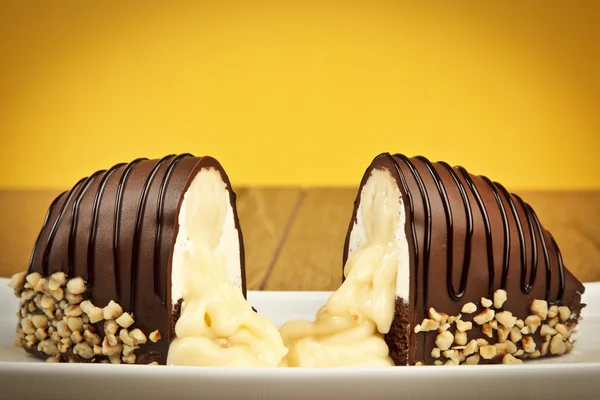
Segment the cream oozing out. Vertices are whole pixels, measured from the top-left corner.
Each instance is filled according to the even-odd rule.
[[[172,300],[174,305],[181,297],[183,301],[180,316],[175,327],[176,338],[170,344],[166,365],[223,366],[259,367],[278,366],[284,363],[287,352],[279,332],[269,319],[255,312],[243,296],[241,289],[241,272],[238,233],[234,223],[233,210],[226,185],[218,171],[213,169],[203,169],[196,176],[184,196],[178,219],[179,227],[172,263]]]
[[[280,331],[288,350],[287,364],[292,367],[386,366],[394,366],[383,336],[389,331],[394,317],[396,296],[408,299],[408,253],[404,231],[404,210],[401,200],[401,194],[394,179],[387,169],[374,169],[363,187],[355,224],[351,233],[349,255],[344,268],[345,282],[329,298],[327,302],[317,313],[315,321],[289,321],[281,327]]]

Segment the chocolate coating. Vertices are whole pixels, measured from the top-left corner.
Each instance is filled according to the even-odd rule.
[[[243,295],[246,296],[246,284],[243,239],[236,208],[236,198],[227,175],[218,161],[211,157],[195,157],[191,153],[151,160],[142,157],[129,163],[118,164],[107,170],[100,170],[77,182],[70,190],[59,195],[51,204],[32,252],[28,273],[37,272],[45,277],[61,270],[68,278],[83,277],[88,288],[85,297],[98,307],[104,307],[112,300],[120,304],[135,320],[135,326],[147,334],[158,329],[162,337],[157,343],[147,342],[136,354],[138,363],[166,362],[168,347],[174,335],[174,325],[179,313],[171,300],[171,264],[178,227],[177,219],[184,195],[197,173],[204,168],[213,168],[219,171],[229,191],[235,226],[238,231]]]
[[[406,217],[405,232],[409,246],[410,268],[410,299],[402,299],[409,302],[410,326],[414,327],[426,318],[430,306],[450,315],[459,315],[463,304],[471,301],[477,304],[483,296],[491,299],[496,289],[507,290],[508,299],[504,306],[518,318],[526,319],[532,299],[542,299],[551,304],[568,306],[577,316],[581,308],[580,299],[585,287],[564,266],[561,253],[551,233],[544,229],[533,209],[516,194],[510,194],[502,185],[483,176],[474,175],[459,166],[453,168],[443,162],[432,162],[421,156],[410,158],[400,154],[383,153],[377,156],[368,167],[360,184],[344,247],[343,265],[348,257],[350,234],[355,222],[362,189],[373,169],[388,169],[394,177],[402,195]],[[428,332],[417,335],[411,330],[409,340],[409,364],[420,361],[430,364],[434,360],[429,353],[435,346],[436,332]]]

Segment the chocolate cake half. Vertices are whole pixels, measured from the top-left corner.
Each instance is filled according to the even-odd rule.
[[[244,316],[242,323],[260,318],[245,300],[246,292],[243,239],[236,208],[236,198],[227,175],[217,159],[184,154],[167,156],[161,159],[139,159],[96,172],[76,183],[73,188],[59,195],[51,204],[33,250],[28,270],[14,276],[10,284],[20,299],[16,342],[35,357],[57,362],[88,362],[144,364],[166,364],[180,314],[185,313],[186,301],[216,295],[208,291],[198,294],[193,288],[219,286],[228,292],[216,300],[228,303],[237,313]],[[221,318],[213,308],[195,316],[190,310],[187,320]],[[185,359],[185,363],[213,362],[205,357],[202,361]],[[170,363],[184,362],[180,356]],[[211,336],[208,330],[200,335]]]
[[[386,288],[374,304],[386,304],[379,309],[378,331],[383,335],[394,365],[518,363],[522,360],[562,355],[572,350],[577,337],[584,287],[565,267],[561,253],[551,233],[545,229],[532,208],[517,195],[509,193],[502,185],[483,176],[473,175],[460,166],[452,167],[443,162],[430,162],[427,158],[384,153],[376,157],[366,171],[360,185],[344,247],[344,274],[342,287],[353,287],[347,294],[367,293],[369,286]],[[381,255],[378,261],[363,261],[370,247],[378,248]],[[396,268],[386,271],[381,265],[391,259]],[[348,265],[358,265],[365,270],[354,274]]]

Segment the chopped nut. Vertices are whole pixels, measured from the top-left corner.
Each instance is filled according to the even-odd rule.
[[[36,330],[30,318],[28,317],[20,320],[21,327],[24,333],[29,335],[30,333],[31,335],[35,334]]]
[[[498,324],[497,320],[493,319],[495,320],[490,321],[489,324],[490,325],[492,329],[497,330],[498,328]]]
[[[105,320],[115,319],[121,316],[123,312],[122,307],[118,304],[111,300],[107,306],[103,308],[103,315]]]
[[[21,293],[20,301],[23,302],[28,301],[32,299],[36,296],[36,292],[32,290],[26,290]]]
[[[37,339],[34,334],[30,334],[25,337],[25,340],[30,343],[35,343],[37,342],[36,338]]]
[[[494,337],[493,336],[493,330],[491,326],[492,325],[485,323],[482,327],[482,332],[487,336],[490,338]]]
[[[508,353],[512,354],[516,353],[518,349],[515,344],[511,341],[507,341],[503,343],[505,343],[507,347]]]
[[[515,357],[519,357],[523,355],[524,354],[524,350],[520,349],[518,350],[517,350],[514,354]]]
[[[497,354],[500,355],[504,355],[510,352],[508,350],[508,345],[505,343],[496,343],[495,346],[497,350]]]
[[[566,325],[559,323],[554,327],[555,330],[563,336],[563,338],[568,338],[570,335],[570,331],[567,327]],[[35,326],[35,322],[34,320],[34,324]]]
[[[123,313],[120,317],[116,319],[116,321],[120,326],[124,328],[128,328],[134,323],[134,319],[131,317],[129,313]],[[422,329],[423,331],[423,327],[422,325]]]
[[[107,337],[105,337],[102,343],[102,354],[103,354],[107,356],[115,355],[121,353],[122,349],[123,349],[123,345],[119,343],[113,346],[111,345],[110,344]]]
[[[82,331],[83,329],[83,321],[81,318],[77,317],[68,317],[67,322],[68,328],[72,331]]]
[[[455,363],[458,364],[460,363],[459,356],[459,352],[454,350],[447,350],[442,353],[442,354],[445,358],[450,359]]]
[[[566,347],[566,351],[567,353],[572,351],[573,350],[573,346],[569,341],[565,341],[567,342],[564,342]]]
[[[544,300],[540,300],[536,299],[534,300],[533,300],[530,306],[530,310],[533,314],[538,316],[543,320],[547,319],[548,309],[548,305],[546,301]]]
[[[566,346],[560,333],[558,333],[552,337],[549,348],[552,355],[561,355],[565,353],[566,351]]]
[[[478,338],[480,339],[476,339],[476,341],[479,347],[481,347],[487,345],[488,345],[488,341],[482,338]]]
[[[492,306],[492,304],[493,304],[491,300],[484,297],[482,297],[481,300],[481,304],[484,308],[488,308]]]
[[[80,307],[79,305],[70,305],[65,311],[65,315],[69,317],[77,317],[81,316],[83,312]]]
[[[48,357],[45,361],[45,362],[52,363],[57,363],[59,362],[59,358],[56,356],[52,357]]]
[[[66,282],[66,277],[64,273],[62,272],[57,272],[53,274],[52,274],[49,281],[49,289],[51,290],[55,290],[62,287]]]
[[[540,357],[541,355],[540,350],[535,350],[534,352],[529,355],[530,360],[531,359],[535,359]]]
[[[448,323],[444,323],[444,324],[440,326],[438,330],[440,333],[445,331],[449,329],[450,328],[450,324]]]
[[[464,305],[461,310],[462,313],[471,314],[477,310],[477,306],[472,302],[469,302]]]
[[[70,337],[72,333],[67,324],[64,320],[62,320],[57,323],[57,331],[60,336],[64,338],[65,337]]]
[[[458,316],[450,316],[448,319],[448,323],[451,324],[456,322],[460,320],[462,317],[460,313]]]
[[[157,341],[161,339],[161,335],[159,331],[157,330],[156,330],[149,334],[149,339],[154,343],[159,342]]]
[[[456,345],[451,347],[452,350],[463,350],[467,347],[464,345]]]
[[[558,311],[561,321],[563,322],[567,321],[570,317],[570,315],[571,313],[569,308],[565,306],[560,306],[559,308],[558,306]]]
[[[104,322],[104,330],[106,334],[116,334],[116,333],[119,328],[118,324],[113,320],[109,320]]]
[[[558,314],[558,306],[554,305],[552,305],[548,310],[547,318],[553,318],[557,316]]]
[[[83,336],[86,341],[87,342],[91,345],[99,345],[101,342],[101,337],[91,332],[87,329],[84,332]]]
[[[454,337],[454,342],[458,345],[466,345],[467,343],[467,334],[464,332],[460,331],[456,331]]]
[[[431,319],[439,323],[440,325],[446,323],[448,319],[449,318],[447,314],[438,312],[432,307],[431,307],[428,314],[430,319]]]
[[[521,328],[521,333],[524,335],[531,334],[531,331],[529,327],[528,326],[524,326],[526,327]]]
[[[90,321],[90,323],[96,323],[102,320],[103,320],[103,313],[102,309],[99,308],[94,306],[87,313],[89,317]]]
[[[129,336],[133,339],[135,344],[139,344],[139,343],[143,344],[146,343],[147,338],[141,330],[136,328],[129,332]]]
[[[434,365],[439,366],[444,364],[443,361],[439,360],[435,360],[434,363]],[[158,365],[158,364],[159,363],[155,364]]]
[[[127,355],[122,357],[123,362],[130,364],[135,364],[136,360],[136,355],[132,353],[132,354]]]
[[[39,308],[45,309],[52,308],[54,307],[56,303],[55,299],[52,296],[44,295],[41,298],[40,305],[42,306]]]
[[[554,328],[558,322],[558,317],[554,317],[554,318],[549,319],[547,323],[550,327]]]
[[[52,297],[58,301],[62,301],[64,298],[64,292],[62,288],[57,288],[59,289],[53,290],[51,292]]]
[[[495,313],[493,310],[489,309],[486,308],[486,309],[474,317],[473,319],[478,325],[482,325],[490,321],[494,318]]]
[[[454,340],[454,336],[450,332],[446,331],[437,335],[435,342],[438,348],[442,349],[440,350],[445,350],[449,349],[452,344]]]
[[[448,359],[445,364],[446,365],[453,366],[451,365],[456,365],[458,364],[453,361],[454,360]]]
[[[50,334],[51,339],[55,342],[59,342],[61,340],[61,336],[59,335],[57,331],[55,331]]]
[[[89,314],[93,307],[95,306],[88,300],[84,300],[86,301],[82,301],[80,305],[79,305],[84,314]]]
[[[83,336],[80,331],[74,331],[70,337],[73,343],[78,344],[82,342],[83,340]]]
[[[417,324],[414,328],[414,333],[416,334],[420,332],[421,331],[421,327],[420,324]]]
[[[521,342],[523,350],[527,353],[532,353],[535,351],[536,345],[532,337],[530,336],[526,336],[522,338]]]
[[[525,319],[525,323],[532,333],[535,333],[538,327],[539,327],[541,323],[541,319],[539,316],[535,315],[530,315]]]
[[[87,360],[88,360],[94,357],[94,352],[92,347],[86,342],[82,342],[78,344],[73,348],[73,354],[78,355],[83,358]]]
[[[495,291],[494,296],[494,308],[498,309],[502,308],[503,305],[507,299],[507,293],[504,289],[499,289]]]
[[[510,354],[505,354],[502,360],[503,365],[504,364],[523,364],[523,361],[519,359],[516,358]]]
[[[48,287],[48,283],[47,279],[43,278],[40,278],[36,284],[36,285],[33,286],[35,291],[41,293],[45,293],[49,291]]]
[[[112,364],[120,364],[121,362],[121,357],[118,355],[120,354],[114,354],[109,356],[109,362]]]
[[[525,325],[524,326],[524,321],[520,319],[516,319],[518,320],[515,323],[515,325],[520,329],[522,329]]]
[[[48,318],[44,315],[38,315],[40,314],[31,316],[31,320],[35,328],[41,328],[46,327],[46,326],[48,322]]]
[[[67,289],[68,293],[75,294],[75,295],[82,294],[86,291],[86,288],[84,280],[81,277],[77,277],[72,279],[67,282]]]
[[[99,355],[102,354],[102,347],[98,345],[93,345],[93,352],[95,355]]]
[[[119,342],[119,341],[115,335],[108,333],[105,337],[108,342],[109,345],[112,346],[116,346]]]
[[[458,331],[466,332],[467,331],[472,329],[472,322],[470,321],[465,321],[460,320],[456,321],[456,327]]]
[[[424,319],[421,324],[420,326],[420,330],[423,331],[430,331],[437,330],[440,326],[439,322],[429,319]]]
[[[58,349],[56,344],[52,341],[47,339],[39,343],[37,347],[38,351],[40,351],[44,353],[49,356],[54,356],[58,354]]]
[[[505,327],[510,329],[511,328],[515,325],[517,318],[513,316],[511,312],[509,311],[503,311],[495,314],[496,320],[500,323]]]
[[[119,336],[122,342],[126,344],[126,345],[133,346],[135,345],[134,342],[133,338],[130,337],[127,329],[121,329],[119,332]]]
[[[82,314],[81,317],[84,323],[84,327],[85,329],[85,325],[89,324],[90,320],[88,315],[86,314]]]
[[[541,354],[542,356],[546,356],[548,352],[549,348],[550,342],[544,342],[541,346]]]
[[[26,276],[26,280],[30,285],[33,288],[35,288],[38,282],[41,278],[41,276],[39,273],[35,272],[32,273]]]
[[[28,304],[27,309],[25,312],[25,314],[27,310],[31,313],[35,311],[36,311],[37,307],[35,303],[30,301]]]
[[[126,356],[133,353],[133,352],[140,347],[136,346],[132,346],[124,345],[123,350],[123,355]]]
[[[498,329],[497,331],[498,337],[498,341],[501,342],[502,342],[506,341],[511,331],[512,330],[508,328],[501,325]]]
[[[81,303],[83,300],[83,295],[79,294],[66,293],[65,298],[69,303],[73,305]]]
[[[546,324],[543,324],[540,331],[540,335],[543,337],[545,337],[549,335],[551,336],[556,335],[557,331],[553,328]]]
[[[48,335],[47,334],[46,329],[42,327],[41,327],[37,329],[35,333],[35,337],[39,340],[37,341],[42,341],[46,339]]]
[[[24,272],[19,272],[12,275],[11,279],[8,285],[11,289],[16,292],[22,289],[23,288],[26,281],[25,277],[26,273],[26,271],[22,271]]]
[[[484,359],[490,359],[494,358],[497,354],[497,349],[495,346],[491,345],[481,346],[479,353]]]
[[[475,339],[471,339],[473,340],[469,341],[464,350],[464,355],[467,356],[472,354],[476,352],[477,351],[479,346],[478,345],[476,340]]]
[[[468,357],[467,356],[465,363],[468,365],[476,365],[479,363],[480,359],[480,355],[478,354],[474,354]]]

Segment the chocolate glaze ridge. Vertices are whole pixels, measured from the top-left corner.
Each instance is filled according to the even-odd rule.
[[[366,171],[360,184],[344,247],[343,265],[348,258],[350,233],[355,222],[362,189],[373,168],[387,168],[394,177],[402,195],[406,217],[405,232],[409,244],[410,282],[410,300],[411,322],[413,327],[425,317],[430,307],[457,316],[463,304],[470,301],[478,302],[481,297],[491,297],[496,289],[505,289],[508,294],[507,306],[519,318],[527,317],[529,302],[535,298],[547,300],[549,304],[562,304],[579,311],[580,296],[584,291],[583,285],[565,268],[560,251],[553,237],[542,225],[532,208],[516,195],[510,193],[500,184],[485,177],[471,174],[459,166],[453,168],[443,162],[432,162],[421,156],[410,158],[400,154],[382,153],[376,157]],[[434,347],[435,334],[429,333],[418,335],[410,333],[409,360],[432,360],[427,351]],[[455,283],[459,283],[457,291]]]
[[[105,307],[111,299],[118,303],[135,318],[135,326],[147,334],[158,329],[163,339],[155,343],[147,342],[142,352],[154,355],[160,363],[165,363],[169,344],[174,334],[174,323],[177,317],[171,299],[171,262],[178,229],[177,218],[184,195],[197,173],[204,168],[213,168],[220,172],[229,192],[230,203],[233,207],[234,223],[238,232],[242,281],[242,293],[246,297],[245,259],[242,234],[236,207],[236,198],[227,175],[218,161],[211,157],[196,157],[190,154],[172,155],[159,159],[140,158],[128,163],[117,164],[107,170],[100,170],[80,180],[68,191],[57,196],[50,206],[32,252],[28,272],[39,272],[43,277],[62,270],[68,278],[83,277],[88,287],[87,298],[98,307]],[[138,362],[145,360],[138,351]]]

